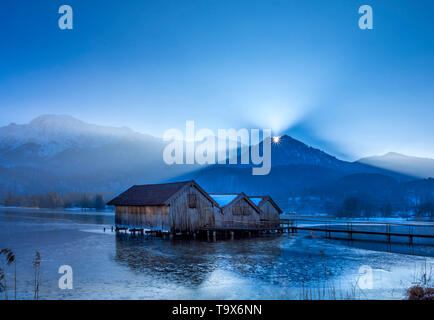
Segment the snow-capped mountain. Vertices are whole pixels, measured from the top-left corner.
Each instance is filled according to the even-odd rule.
[[[75,148],[100,147],[107,144],[121,141],[122,139],[138,140],[152,137],[139,134],[126,127],[121,128],[101,126],[87,123],[67,115],[44,115],[36,118],[29,123],[20,125],[13,123],[7,126],[0,128],[0,149],[11,151],[16,150],[24,146],[26,146],[42,158],[49,158],[69,148]]]
[[[70,116],[60,115],[43,115],[26,124],[13,124],[0,128],[0,191],[9,190],[34,193],[44,191],[90,191],[95,190],[118,191],[132,183],[151,181],[155,182],[181,174],[185,168],[177,166],[167,166],[162,159],[162,151],[165,145],[161,139],[136,132],[128,128],[121,128],[102,126],[87,123]]]

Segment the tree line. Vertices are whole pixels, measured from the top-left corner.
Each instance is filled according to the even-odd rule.
[[[23,207],[46,208],[52,209],[59,208],[72,208],[76,207],[80,208],[99,209],[105,209],[105,200],[103,195],[98,193],[85,193],[73,192],[62,194],[55,192],[51,192],[35,194],[22,194],[14,193],[11,191],[6,191],[1,197],[0,204],[6,207]]]
[[[390,203],[386,202],[382,204],[379,204],[362,197],[346,197],[342,202],[336,213],[336,216],[343,217],[362,217],[366,218],[378,216],[389,217],[396,211]],[[406,208],[405,212],[413,212],[414,216],[421,217],[434,218],[434,202],[428,200],[415,205],[410,208]]]

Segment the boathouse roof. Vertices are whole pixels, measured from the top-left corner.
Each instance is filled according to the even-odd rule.
[[[219,205],[222,208],[230,205],[241,199],[245,199],[247,203],[253,207],[257,212],[260,212],[259,208],[255,205],[255,203],[251,201],[247,195],[245,193],[241,192],[242,193],[220,193],[210,194],[210,195]]]
[[[219,205],[221,207],[225,206],[232,202],[233,200],[239,196],[239,194],[210,194],[210,195]]]
[[[283,211],[280,208],[274,201],[270,196],[249,196],[249,198],[255,205],[259,206],[260,202],[264,200],[266,201],[268,200],[276,209],[279,213],[280,215]]]
[[[107,203],[107,205],[128,206],[151,206],[166,205],[169,199],[183,188],[189,185],[193,185],[209,199],[213,203],[218,206],[218,204],[193,180],[187,181],[157,184],[135,185],[131,187],[127,190]]]

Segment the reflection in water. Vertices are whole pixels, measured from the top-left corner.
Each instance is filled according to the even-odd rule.
[[[320,282],[332,275],[340,275],[343,269],[341,261],[334,258],[336,254],[332,244],[329,244],[330,250],[318,248],[316,244],[309,242],[307,246],[302,236],[278,235],[270,235],[253,238],[210,242],[194,240],[172,240],[150,239],[119,234],[116,237],[116,250],[115,261],[128,267],[135,272],[143,275],[156,277],[160,280],[172,282],[188,286],[199,286],[210,277],[216,270],[228,272],[238,278],[250,279],[252,283],[261,281],[286,288],[295,287],[311,281]]]
[[[116,251],[115,260],[119,263],[127,266],[136,272],[161,278],[179,283],[190,285],[198,285],[204,281],[208,274],[216,268],[213,259],[210,259],[214,251],[213,246],[209,246],[198,248],[196,241],[173,241],[157,239],[151,240],[147,240],[143,237],[138,237],[122,234],[116,234]]]
[[[135,272],[158,277],[163,280],[173,281],[188,286],[198,286],[209,277],[212,272],[220,268],[231,270],[245,276],[252,276],[252,265],[254,269],[263,270],[270,266],[282,253],[279,245],[282,240],[278,237],[272,237],[257,239],[211,242],[195,240],[173,240],[149,239],[122,234],[116,234],[116,250],[115,261],[130,268]]]

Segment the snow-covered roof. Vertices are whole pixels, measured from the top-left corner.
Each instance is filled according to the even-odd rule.
[[[267,196],[264,195],[260,196],[250,196],[249,198],[257,207],[262,200],[266,200],[270,202],[276,209],[279,213],[282,213],[282,211],[279,207],[273,200],[270,196]]]
[[[259,204],[263,199],[262,197],[249,197],[249,198],[254,204],[258,206]]]
[[[225,206],[232,202],[238,195],[239,194],[210,194],[210,195],[218,204],[221,207]]]

